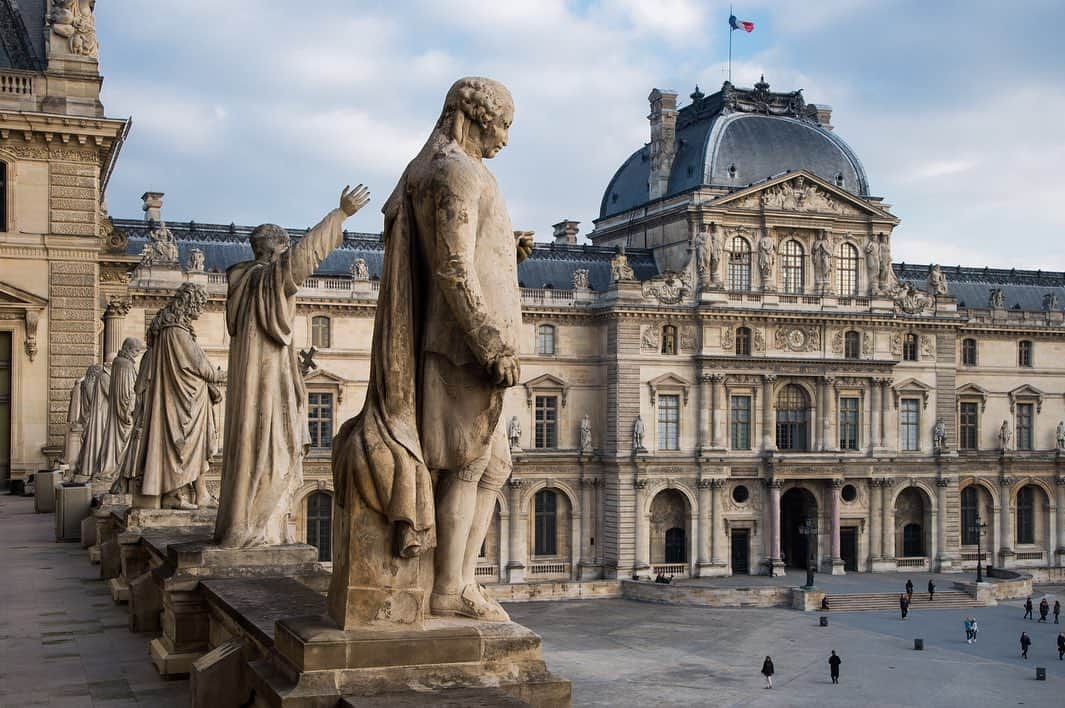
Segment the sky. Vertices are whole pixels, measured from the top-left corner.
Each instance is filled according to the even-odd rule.
[[[165,191],[164,219],[249,225],[272,222],[296,229],[311,226],[333,207],[344,184],[365,183],[372,192],[372,203],[346,223],[349,230],[380,232],[381,206],[435,123],[446,91],[455,78],[484,75],[506,83],[515,98],[516,113],[508,147],[489,164],[502,186],[516,229],[535,230],[537,241],[551,240],[551,225],[566,218],[580,221],[582,236],[592,230],[606,183],[624,160],[649,139],[647,95],[653,87],[678,90],[684,106],[696,84],[707,94],[719,89],[727,73],[729,3],[705,0],[394,0],[390,2],[258,0],[184,0],[161,7],[138,0],[111,0],[96,7],[105,112],[110,117],[133,116],[133,127],[108,188],[108,207],[113,217],[140,218],[143,191]],[[882,196],[902,222],[893,239],[893,258],[907,262],[1065,270],[1065,41],[1065,3],[1057,0],[907,2],[903,0],[755,0],[734,4],[735,15],[755,23],[755,32],[733,34],[733,84],[750,87],[763,73],[774,91],[803,90],[807,102],[833,106],[832,124],[863,161],[873,194]]]

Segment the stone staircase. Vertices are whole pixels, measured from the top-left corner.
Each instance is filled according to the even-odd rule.
[[[899,593],[845,593],[843,594],[831,594],[827,596],[830,611],[837,612],[872,611],[890,611],[899,612]],[[960,591],[937,591],[933,601],[929,602],[927,592],[915,592],[909,608],[910,612],[927,609],[943,609],[976,607],[984,605],[970,595]]]

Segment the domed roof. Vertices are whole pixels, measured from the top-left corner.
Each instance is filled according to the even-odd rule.
[[[665,196],[669,197],[700,186],[742,187],[790,170],[806,170],[859,196],[869,196],[869,188],[864,169],[852,149],[827,127],[828,108],[823,106],[806,105],[801,92],[771,93],[763,80],[753,90],[737,89],[727,82],[719,92],[705,97],[696,90],[692,95],[693,103],[679,110],[676,117],[675,152]],[[601,205],[600,219],[624,212],[648,202],[651,161],[651,145],[645,145],[630,156],[615,174],[606,188]]]

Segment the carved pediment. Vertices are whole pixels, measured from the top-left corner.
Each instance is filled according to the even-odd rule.
[[[922,400],[922,408],[927,408],[929,397],[933,390],[933,387],[915,378],[910,378],[893,385],[894,401],[894,405],[897,410],[899,404],[899,400],[903,397],[920,397]]]
[[[681,391],[683,395],[683,401],[686,406],[688,402],[691,385],[690,382],[673,373],[666,373],[647,382],[650,389],[652,405],[655,405],[659,391],[669,392],[676,391]]]
[[[569,388],[569,384],[557,377],[550,374],[543,374],[527,381],[523,385],[526,391],[527,405],[532,406],[534,397],[537,392],[543,393],[548,392],[556,392],[560,394],[562,407],[566,406]]]
[[[1015,388],[1008,392],[1008,396],[1010,403],[1010,412],[1013,413],[1017,402],[1030,402],[1034,401],[1036,405],[1036,413],[1041,412],[1041,408],[1045,393],[1031,385],[1025,384]]]
[[[0,281],[0,320],[23,320],[25,328],[24,350],[31,362],[37,354],[37,331],[40,314],[48,304],[47,299]]]
[[[896,221],[894,216],[804,170],[800,170],[744,189],[714,201],[714,206],[726,206],[754,210],[815,213],[845,216],[858,216],[869,215]]]
[[[963,398],[976,399],[980,399],[981,408],[981,412],[984,412],[989,394],[987,390],[982,387],[971,383],[956,388],[956,396],[959,400]]]
[[[337,395],[337,404],[342,403],[345,383],[347,383],[346,379],[328,370],[317,368],[304,377],[305,384],[310,387],[319,386],[334,388]]]

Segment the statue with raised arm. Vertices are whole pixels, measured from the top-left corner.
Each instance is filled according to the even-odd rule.
[[[144,350],[144,345],[140,339],[131,337],[125,339],[121,348],[113,361],[110,378],[109,409],[94,479],[101,481],[111,481],[116,477],[122,456],[128,444],[133,425],[133,416],[135,404],[135,384],[137,376],[137,359]]]
[[[314,273],[319,264],[343,242],[342,224],[369,201],[369,192],[362,186],[342,189],[338,206],[293,246],[287,230],[272,224],[259,225],[249,235],[255,260],[238,263],[227,270],[226,327],[231,338],[228,370],[242,373],[228,382],[223,447],[223,477],[214,540],[224,547],[248,547],[292,543],[286,522],[293,491],[303,483],[302,461],[310,440],[307,416],[307,396],[293,337],[296,314],[296,293],[303,281]]]
[[[489,621],[507,621],[509,615],[478,584],[473,573],[500,491],[512,468],[507,426],[501,415],[505,390],[518,382],[522,317],[517,265],[533,251],[529,233],[515,233],[498,183],[484,162],[505,148],[515,106],[505,86],[486,78],[471,77],[458,80],[449,90],[440,116],[423,149],[409,164],[385,205],[384,258],[372,345],[369,384],[363,411],[343,425],[333,444],[333,473],[339,510],[333,545],[336,549],[328,606],[332,618],[344,627],[380,621],[418,625],[427,606],[431,615],[454,615]],[[433,580],[420,570],[419,556],[435,547]]]

